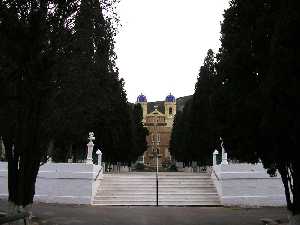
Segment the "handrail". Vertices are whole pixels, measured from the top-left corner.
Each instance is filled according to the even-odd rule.
[[[220,180],[219,176],[217,174],[213,168],[212,171],[213,173],[217,179],[218,180]]]
[[[96,176],[94,180],[96,181],[103,170],[103,166],[101,166],[101,168]]]
[[[30,224],[26,222],[28,221],[26,220],[30,217],[30,213],[26,212],[22,212],[18,213],[14,215],[9,215],[9,216],[7,215],[3,217],[0,217],[0,224],[4,224],[10,222],[16,221],[22,219],[24,220],[24,224]]]

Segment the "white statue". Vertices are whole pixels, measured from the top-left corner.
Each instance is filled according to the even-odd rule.
[[[88,138],[90,142],[93,142],[95,139],[94,132],[89,132],[89,138]]]
[[[227,165],[228,164],[227,157],[227,153],[225,152],[224,145],[222,138],[220,137],[221,142],[222,154],[222,160],[221,164]]]
[[[5,158],[5,148],[2,138],[2,136],[0,136],[0,160],[4,160]]]
[[[88,164],[93,164],[93,160],[92,156],[94,144],[93,142],[95,139],[94,134],[93,132],[89,132],[89,139],[88,137],[89,143],[87,144],[88,150],[86,162]]]

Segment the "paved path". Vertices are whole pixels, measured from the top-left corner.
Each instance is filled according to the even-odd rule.
[[[246,209],[234,208],[212,207],[126,207],[91,206],[79,205],[67,205],[45,204],[34,204],[33,209],[33,214],[37,217],[33,220],[45,225],[52,225],[56,224],[63,225],[133,225],[261,225],[260,218],[285,219],[287,218],[287,213],[285,208],[262,208]],[[0,201],[0,212],[5,208],[6,202]]]

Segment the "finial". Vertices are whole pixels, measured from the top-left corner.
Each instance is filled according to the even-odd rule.
[[[89,132],[89,138],[88,138],[91,143],[94,139],[95,140],[94,132]]]

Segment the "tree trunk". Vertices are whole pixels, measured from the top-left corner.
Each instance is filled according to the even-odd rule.
[[[17,206],[25,207],[33,202],[35,191],[35,183],[39,168],[41,155],[39,142],[40,118],[40,106],[41,108],[39,97],[32,98],[32,96],[27,96],[23,91],[22,102],[17,113],[15,140],[15,147],[8,152],[8,179],[9,201],[13,203]]]
[[[287,202],[287,208],[289,211],[289,225],[299,225],[300,223],[300,208],[299,201],[300,196],[299,175],[299,167],[297,163],[295,162],[289,163],[291,164],[285,163],[281,164],[278,169],[281,175],[282,181],[285,189],[285,193]],[[297,176],[298,173],[298,178]]]

